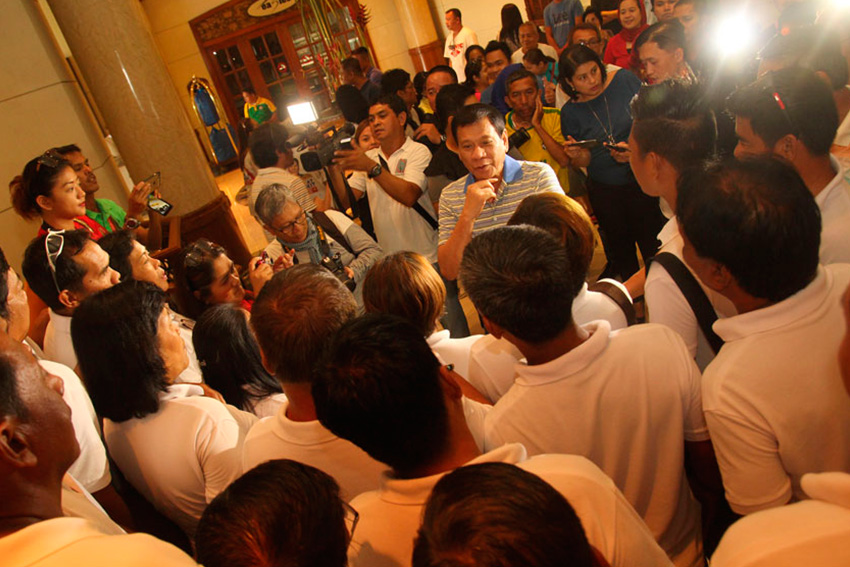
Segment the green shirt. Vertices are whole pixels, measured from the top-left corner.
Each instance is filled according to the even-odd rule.
[[[253,120],[259,125],[269,120],[276,110],[276,108],[272,101],[262,97],[258,97],[257,101],[253,104],[246,103],[244,109],[244,116]]]
[[[118,204],[111,200],[107,199],[95,199],[98,211],[86,210],[86,216],[92,219],[102,226],[109,232],[116,230],[120,230],[124,225],[126,213]]]

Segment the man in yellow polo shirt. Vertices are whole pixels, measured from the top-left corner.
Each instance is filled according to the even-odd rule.
[[[263,97],[258,96],[252,87],[245,87],[241,93],[245,101],[244,112],[244,117],[252,122],[255,127],[263,123],[271,120],[276,122],[277,118],[276,107],[272,101]]]
[[[552,166],[565,193],[569,193],[569,160],[563,148],[565,140],[561,131],[560,110],[553,108],[546,108],[542,105],[538,83],[535,75],[526,69],[519,69],[509,75],[506,81],[506,102],[512,109],[506,116],[506,127],[511,143],[522,155],[525,160],[543,162]],[[527,135],[513,135],[522,129]]]

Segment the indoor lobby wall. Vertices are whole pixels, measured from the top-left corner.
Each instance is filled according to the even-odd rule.
[[[40,223],[23,221],[11,208],[8,182],[21,173],[26,162],[53,146],[76,143],[82,148],[96,169],[101,188],[98,195],[126,205],[127,194],[100,135],[100,131],[82,97],[79,88],[50,32],[36,2],[32,0],[12,0],[3,3],[3,16],[0,21],[0,78],[0,123],[2,130],[0,137],[0,169],[2,185],[0,189],[0,244],[10,264],[19,270],[24,249],[37,232]]]

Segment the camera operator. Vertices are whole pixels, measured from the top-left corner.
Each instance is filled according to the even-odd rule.
[[[358,305],[362,306],[360,284],[369,268],[383,254],[380,246],[363,230],[342,213],[331,210],[320,212],[306,213],[299,204],[290,190],[280,184],[273,184],[264,188],[257,197],[255,208],[264,228],[274,235],[275,240],[264,249],[275,270],[286,269],[298,263],[311,263],[325,266],[354,292]]]
[[[514,71],[507,79],[506,84],[507,93],[506,101],[512,109],[506,116],[506,127],[511,147],[517,149],[525,160],[544,162],[553,168],[565,193],[569,191],[569,158],[563,148],[565,141],[560,126],[560,111],[554,108],[545,108],[541,102],[539,86],[533,73],[525,69]]]

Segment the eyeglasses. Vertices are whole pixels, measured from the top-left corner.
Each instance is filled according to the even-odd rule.
[[[64,236],[65,230],[55,230],[49,229],[45,239],[45,249],[48,265],[51,271],[51,275],[55,285],[57,293],[61,293],[56,274],[56,261],[61,254],[64,248]]]
[[[349,543],[351,542],[356,527],[359,521],[359,512],[351,506],[348,502],[342,501],[345,515],[344,518],[349,536]]]
[[[40,156],[37,159],[36,171],[38,171],[42,165],[53,169],[57,168],[63,160],[65,159],[52,148],[46,151]]]
[[[578,42],[578,45],[589,46],[596,46],[600,44],[602,40],[596,39],[592,39],[590,40],[582,40]]]
[[[303,211],[291,222],[286,223],[277,228],[271,227],[275,230],[281,232],[288,232],[292,230],[296,226],[304,223],[306,219],[306,212]]]

